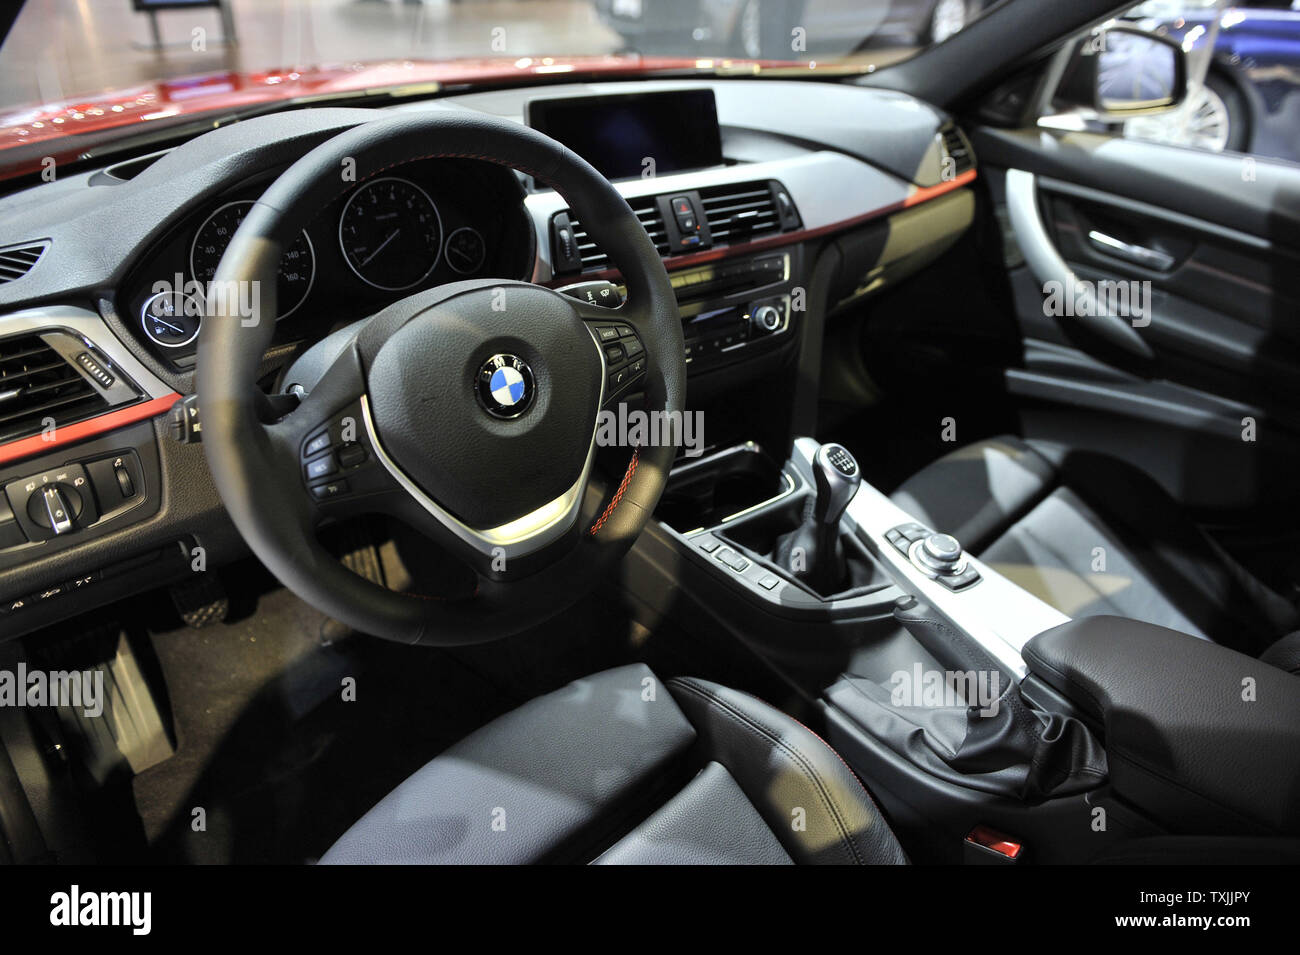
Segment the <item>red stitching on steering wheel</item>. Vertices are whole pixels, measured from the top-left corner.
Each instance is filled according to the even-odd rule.
[[[610,502],[600,517],[589,530],[589,534],[594,535],[600,531],[611,516],[622,499],[629,483],[637,468],[639,461],[639,449],[634,448],[631,459],[620,484]]]

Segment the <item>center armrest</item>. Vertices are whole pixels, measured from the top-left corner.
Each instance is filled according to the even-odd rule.
[[[1111,780],[1116,792],[1174,832],[1212,834],[1300,834],[1300,679],[1259,660],[1184,633],[1120,617],[1097,616],[1077,619],[1039,634],[1023,647],[1023,657],[1031,672],[1064,695],[1103,726]]]

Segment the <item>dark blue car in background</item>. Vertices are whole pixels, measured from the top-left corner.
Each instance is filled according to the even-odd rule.
[[[1220,151],[1228,150],[1300,162],[1300,2],[1293,0],[1234,4],[1218,12],[1213,4],[1144,3],[1125,16],[1148,30],[1180,40],[1188,50],[1209,37],[1217,18],[1218,26],[1204,87],[1191,95],[1182,109],[1161,115],[1131,119],[1123,127],[1126,136]]]

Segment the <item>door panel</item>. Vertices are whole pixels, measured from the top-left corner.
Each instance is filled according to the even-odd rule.
[[[1008,390],[1020,400],[1025,434],[1078,445],[1128,459],[1143,467],[1187,505],[1221,511],[1279,505],[1299,498],[1293,476],[1300,463],[1300,167],[1086,134],[979,129],[972,138],[1025,262],[1008,264],[1024,352],[1024,367],[1008,372]]]

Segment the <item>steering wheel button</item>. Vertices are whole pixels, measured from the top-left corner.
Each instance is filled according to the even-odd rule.
[[[606,346],[605,353],[608,361],[613,364],[617,364],[622,362],[626,356],[622,346],[618,345]]]
[[[311,489],[312,495],[318,500],[324,500],[340,496],[348,491],[349,487],[348,482],[343,479],[314,486]]]
[[[346,468],[350,468],[358,466],[365,462],[368,456],[365,447],[360,444],[354,443],[343,446],[338,453],[338,458],[342,466]]]
[[[601,342],[608,342],[616,340],[619,336],[619,331],[613,326],[595,326]]]
[[[310,481],[325,477],[333,473],[338,469],[333,453],[308,463],[305,468],[306,478]]]
[[[330,446],[330,436],[328,431],[324,431],[309,440],[303,448],[303,455],[304,459],[309,458],[329,448]]]

